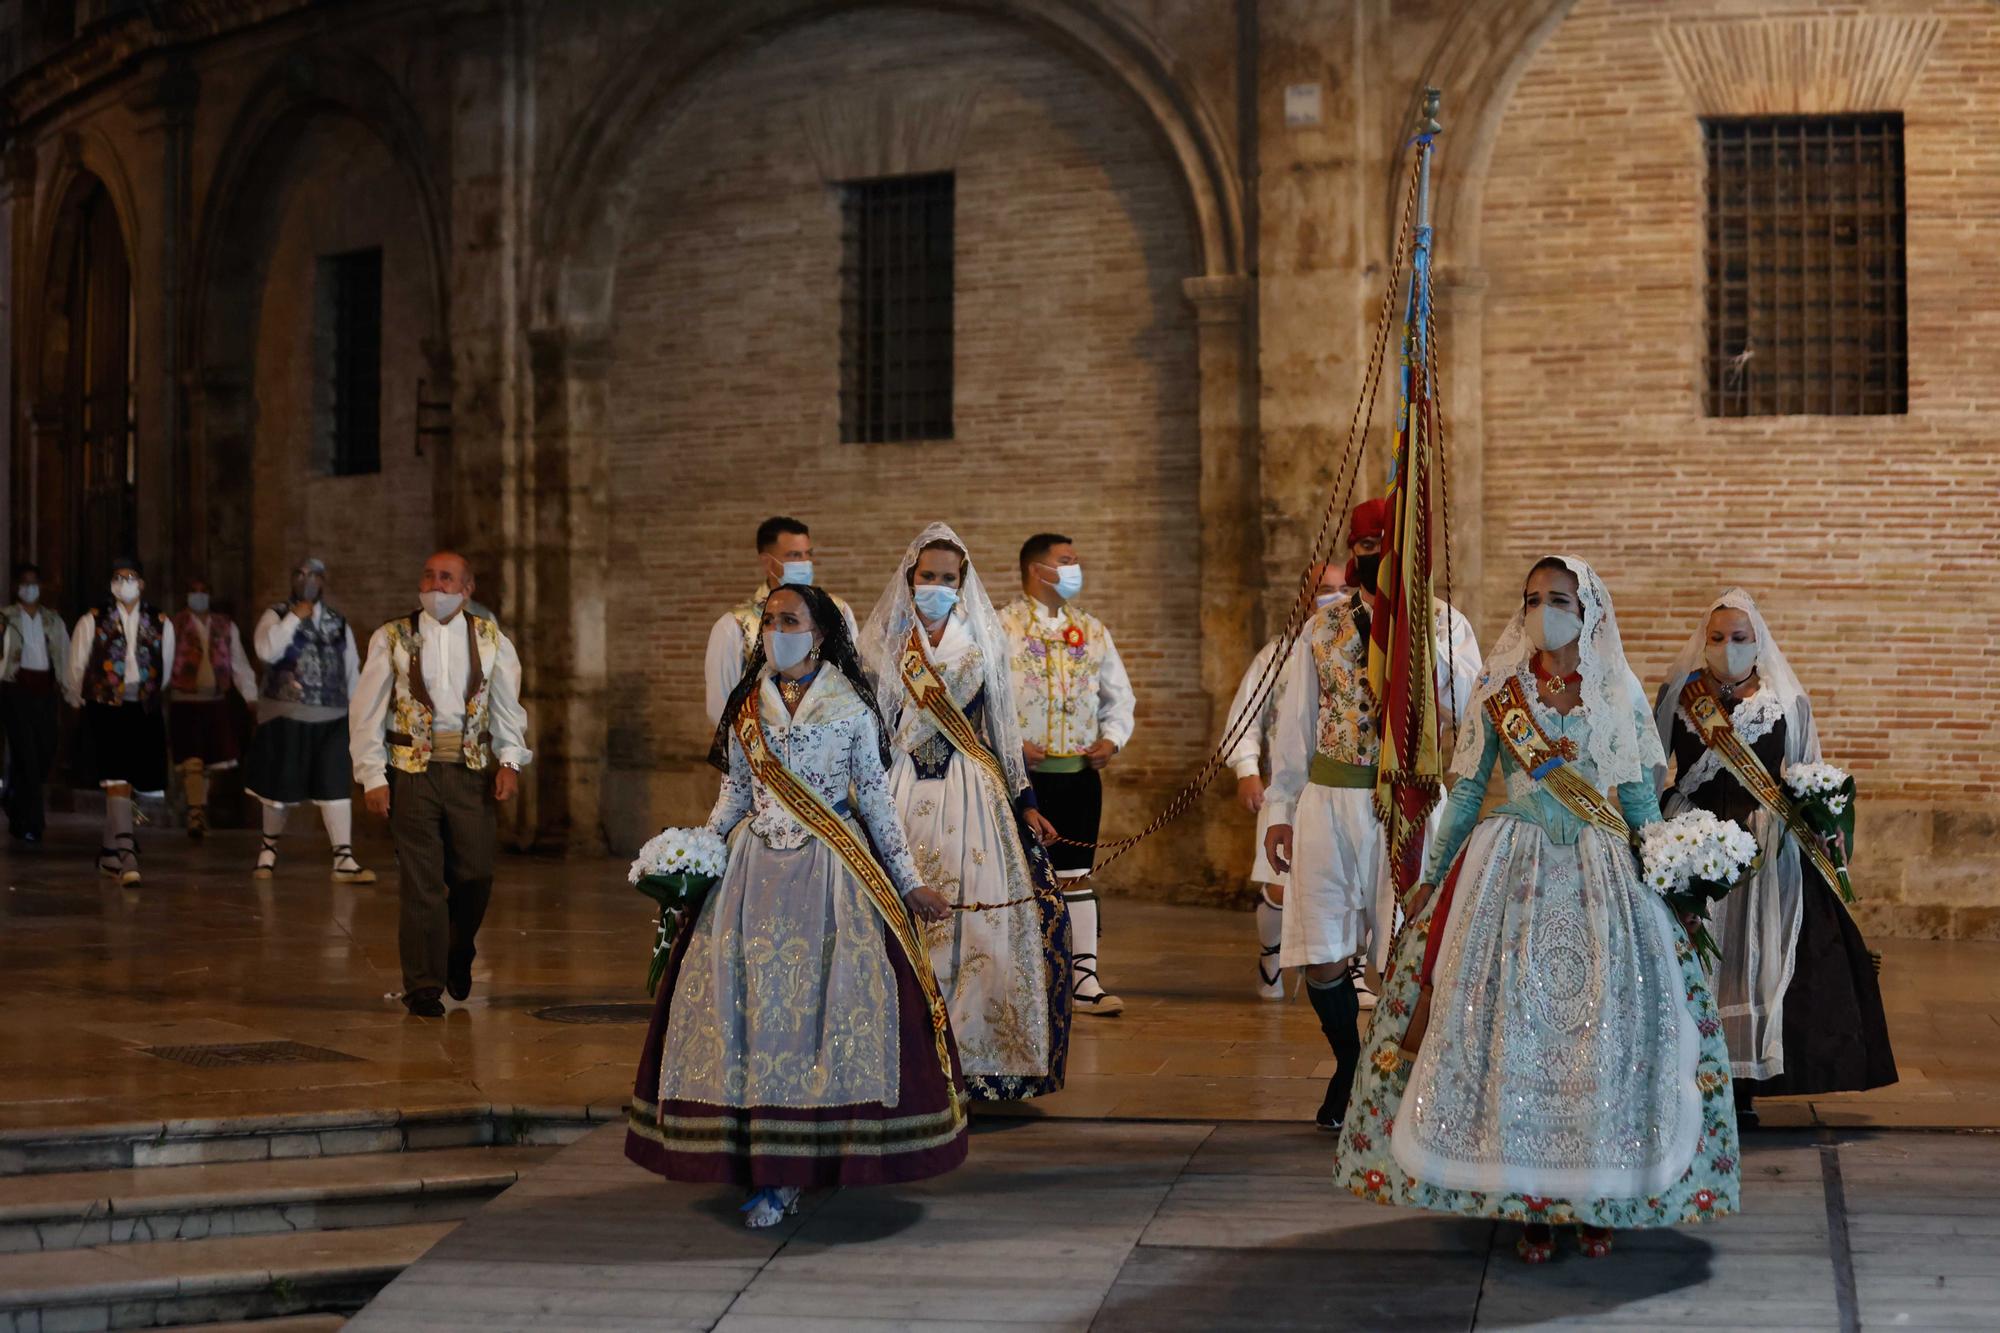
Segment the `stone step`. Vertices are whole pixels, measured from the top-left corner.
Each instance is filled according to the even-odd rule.
[[[0,1253],[26,1253],[150,1241],[183,1240],[460,1219],[556,1150],[538,1147],[473,1147],[425,1151],[0,1177]]]
[[[306,1233],[138,1243],[0,1256],[0,1333],[51,1333],[55,1330],[118,1329],[264,1319],[307,1312],[353,1311],[457,1226],[456,1221]]]
[[[562,1145],[599,1126],[611,1111],[598,1107],[598,1120],[585,1107],[525,1107],[488,1104],[404,1111],[392,1108],[280,1113],[260,1116],[133,1121],[124,1123],[0,1130],[0,1176],[387,1153],[485,1145]]]
[[[348,1322],[346,1316],[334,1314],[313,1314],[219,1323],[206,1323],[180,1326],[176,1333],[338,1333]]]

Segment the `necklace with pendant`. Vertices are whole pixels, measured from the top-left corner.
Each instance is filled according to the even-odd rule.
[[[1559,697],[1580,686],[1582,678],[1579,670],[1559,676],[1543,667],[1538,654],[1531,659],[1531,668],[1536,679],[1548,694]]]

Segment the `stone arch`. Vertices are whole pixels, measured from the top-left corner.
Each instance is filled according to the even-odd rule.
[[[673,29],[630,55],[584,116],[556,165],[548,199],[534,229],[533,323],[539,328],[601,329],[609,309],[612,265],[634,199],[624,174],[644,137],[672,118],[710,71],[784,30],[855,9],[912,6],[852,0],[745,0]],[[1241,190],[1224,136],[1210,111],[1173,76],[1174,58],[1139,26],[1100,6],[1073,6],[1054,0],[965,0],[922,6],[1023,26],[1109,80],[1140,107],[1178,168],[1200,244],[1204,278],[1240,274],[1243,252]]]
[[[86,422],[74,375],[83,358],[102,364],[104,348],[77,345],[77,302],[104,298],[75,288],[80,261],[118,287],[111,297],[127,349],[117,370],[122,384],[99,392],[94,417],[111,398],[124,397],[129,410],[138,345],[132,336],[134,297],[142,282],[135,199],[124,167],[111,141],[94,128],[63,136],[35,229],[36,245],[26,278],[27,308],[34,311],[29,345],[23,348],[28,436],[14,493],[17,545],[43,563],[60,596],[76,598],[92,583],[88,565],[110,556],[109,545],[136,539],[136,510],[132,493],[88,495],[77,457],[94,443],[113,448],[100,423]],[[110,507],[100,514],[89,514],[94,499]],[[85,324],[104,335],[95,318]],[[98,248],[114,252],[99,256],[87,252]],[[116,434],[126,435],[122,418]]]
[[[281,200],[268,189],[316,129],[334,123],[354,126],[383,150],[414,201],[423,276],[422,374],[430,383],[449,384],[449,274],[447,205],[429,142],[417,113],[394,80],[378,64],[355,52],[295,53],[279,61],[242,100],[202,203],[192,269],[187,363],[191,368],[188,479],[180,537],[186,567],[207,569],[220,594],[240,599],[252,591],[248,452],[253,440],[257,318]],[[430,460],[436,496],[448,497],[449,449],[439,446]]]

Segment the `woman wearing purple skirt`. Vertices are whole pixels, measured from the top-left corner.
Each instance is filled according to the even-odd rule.
[[[713,758],[728,774],[706,827],[730,841],[728,868],[676,943],[661,982],[629,1116],[628,1158],[672,1180],[739,1184],[752,1192],[744,1210],[748,1226],[774,1226],[812,1187],[893,1183],[931,1177],[959,1166],[967,1152],[967,1107],[948,1019],[916,922],[947,917],[948,903],[921,880],[889,791],[887,742],[843,616],[823,590],[787,585],[765,602],[760,640],[723,713]]]

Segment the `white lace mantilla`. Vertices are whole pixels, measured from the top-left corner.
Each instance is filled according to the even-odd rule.
[[[1761,692],[1740,704],[1730,718],[1733,728],[1746,745],[1752,745],[1764,738],[1784,715],[1783,705],[1774,693]],[[1683,796],[1690,796],[1725,768],[1717,751],[1710,748],[1704,751],[1688,772],[1677,779],[1675,787]],[[1699,731],[1683,707],[1679,707],[1678,716],[1691,733],[1698,736]]]

